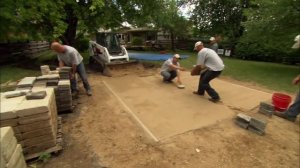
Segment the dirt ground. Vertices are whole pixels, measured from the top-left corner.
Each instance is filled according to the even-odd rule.
[[[264,117],[268,122],[265,135],[261,136],[245,130],[238,127],[234,124],[233,119],[227,119],[210,126],[183,133],[163,140],[158,142],[153,141],[138,124],[103,83],[104,78],[100,73],[90,72],[89,79],[93,89],[93,96],[88,97],[82,89],[79,96],[76,101],[77,105],[73,113],[62,114],[63,121],[64,143],[64,149],[60,154],[51,157],[49,161],[39,165],[39,167],[50,168],[201,168],[268,168],[294,168],[299,167],[300,150],[299,143],[299,123],[293,123],[274,116],[271,118]],[[138,77],[140,74],[138,69],[130,71],[120,71],[116,77],[129,74],[134,74]],[[147,73],[141,73],[144,75],[152,75],[158,72],[154,69],[146,69]],[[256,109],[248,112],[249,115],[256,115],[262,117]],[[236,115],[240,111],[232,109]]]

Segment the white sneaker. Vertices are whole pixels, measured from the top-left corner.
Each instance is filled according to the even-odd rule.
[[[180,89],[184,89],[185,87],[185,85],[181,84],[180,84],[176,86]]]

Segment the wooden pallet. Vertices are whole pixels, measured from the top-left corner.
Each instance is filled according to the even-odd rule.
[[[47,153],[51,154],[52,153],[57,153],[63,149],[63,138],[62,134],[63,136],[62,127],[62,119],[63,118],[59,117],[57,119],[58,126],[57,133],[57,142],[56,146],[50,148],[44,151],[31,154],[30,154],[24,156],[26,161],[29,160],[36,158],[37,158],[43,154]]]

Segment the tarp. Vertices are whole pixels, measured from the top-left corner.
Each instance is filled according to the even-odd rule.
[[[163,54],[147,53],[137,53],[129,52],[131,53],[127,53],[129,54],[129,58],[134,59],[140,60],[157,61],[164,61],[173,56],[173,54]],[[180,55],[182,59],[188,58],[190,56],[184,55]]]

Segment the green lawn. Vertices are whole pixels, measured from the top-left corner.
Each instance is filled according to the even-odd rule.
[[[36,76],[40,74],[40,71],[36,70],[32,70],[28,69],[20,68],[16,66],[12,65],[8,65],[4,66],[0,66],[0,84],[5,83],[9,81],[16,81],[23,78],[23,77],[30,76]]]
[[[226,57],[222,57],[225,65],[225,69],[222,74],[223,76],[227,76],[236,80],[254,83],[272,90],[279,91],[285,91],[290,93],[294,93],[299,91],[299,86],[292,85],[292,81],[300,72],[300,66],[295,66],[273,63],[261,62],[240,60],[238,59],[234,59]],[[196,53],[188,52],[179,52],[180,54],[189,55],[190,57],[186,59],[181,60],[181,65],[187,69],[191,69],[196,62]],[[162,62],[157,61],[153,63],[162,64]]]

